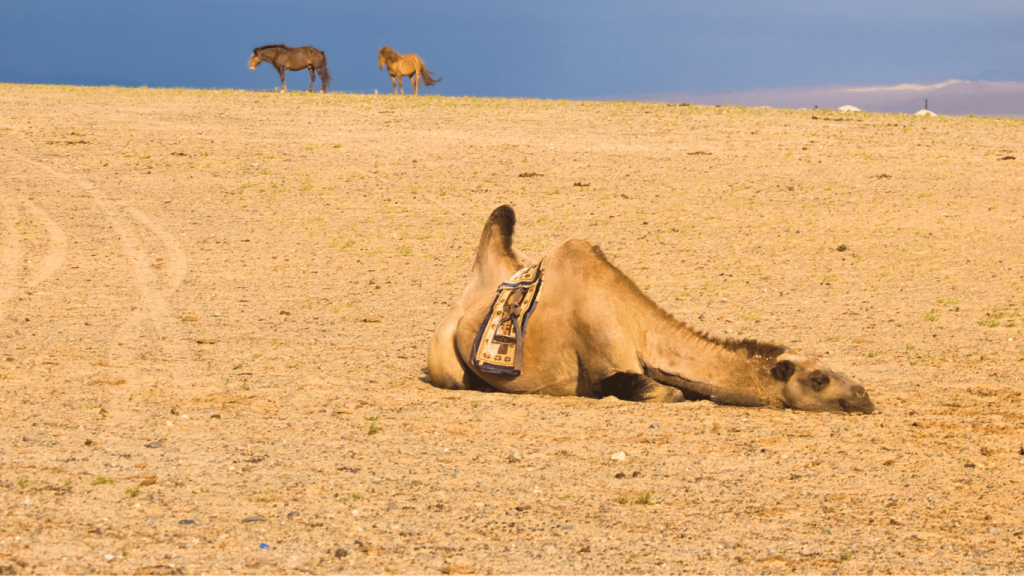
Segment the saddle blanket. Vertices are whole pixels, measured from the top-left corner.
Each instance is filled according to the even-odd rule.
[[[478,331],[473,348],[473,362],[481,372],[507,376],[518,376],[522,370],[523,344],[528,321],[535,308],[542,288],[541,262],[533,266],[522,269],[515,273],[498,288],[496,297],[484,322]]]

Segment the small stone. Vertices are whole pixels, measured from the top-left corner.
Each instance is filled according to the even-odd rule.
[[[179,525],[192,525],[196,524],[196,521],[191,519],[183,519],[178,522]]]
[[[157,483],[157,478],[155,474],[148,474],[142,478],[139,484],[141,486],[149,486]]]
[[[256,515],[254,516],[250,516],[242,519],[242,523],[262,522],[266,522],[266,518],[261,515]]]
[[[650,425],[649,428],[655,429],[660,428],[660,424],[656,422]]]
[[[144,447],[151,448],[159,448],[163,447],[163,443],[159,441],[155,441],[144,445],[146,446]]]
[[[523,461],[523,455],[517,451],[512,451],[507,457],[509,463],[519,463]]]
[[[300,516],[300,512],[296,511],[292,511],[287,514],[288,519],[289,518],[292,518]]]
[[[458,575],[473,574],[477,572],[477,571],[473,565],[463,562],[450,562],[442,568],[442,573],[448,575]]]
[[[624,461],[626,458],[626,454],[622,451],[616,453],[611,456],[611,459],[617,461]]]

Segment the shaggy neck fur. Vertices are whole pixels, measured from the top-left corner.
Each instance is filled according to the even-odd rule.
[[[778,356],[787,352],[784,347],[748,339],[743,340],[721,339],[696,331],[659,308],[651,301],[653,316],[642,330],[646,341],[644,362],[652,378],[726,404],[784,406],[781,383],[772,377],[771,370]]]

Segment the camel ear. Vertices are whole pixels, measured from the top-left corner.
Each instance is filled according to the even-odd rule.
[[[795,367],[794,363],[788,360],[779,361],[772,369],[771,373],[774,378],[781,381],[788,381],[791,376],[795,373]]]

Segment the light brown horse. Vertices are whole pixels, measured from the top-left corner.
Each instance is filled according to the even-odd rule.
[[[421,74],[425,86],[432,86],[443,78],[434,79],[420,58],[415,54],[400,55],[387,45],[379,50],[379,68],[383,69],[386,65],[393,84],[394,91],[397,95],[400,88],[404,96],[404,88],[402,84],[402,76],[409,76],[414,89],[414,95],[418,95],[418,87]]]
[[[312,46],[290,47],[280,44],[273,44],[255,48],[249,62],[249,67],[252,71],[261,63],[265,61],[271,63],[279,73],[282,85],[282,91],[286,91],[285,70],[296,71],[308,68],[311,79],[311,84],[306,92],[312,92],[316,72],[320,73],[322,90],[326,94],[330,81],[327,66],[327,62],[324,52]]]
[[[815,357],[792,352],[781,346],[750,340],[719,339],[694,330],[662,310],[604,256],[600,249],[582,240],[568,240],[554,247],[541,262],[542,291],[525,328],[521,374],[497,374],[476,365],[474,347],[482,323],[488,318],[498,287],[524,264],[511,242],[516,218],[511,206],[502,206],[493,211],[484,228],[465,291],[435,331],[428,348],[427,373],[432,386],[450,389],[496,389],[502,392],[594,397],[615,396],[623,399],[651,402],[675,402],[687,399],[707,399],[724,404],[870,414],[875,408],[865,389],[850,378],[831,370]]]

